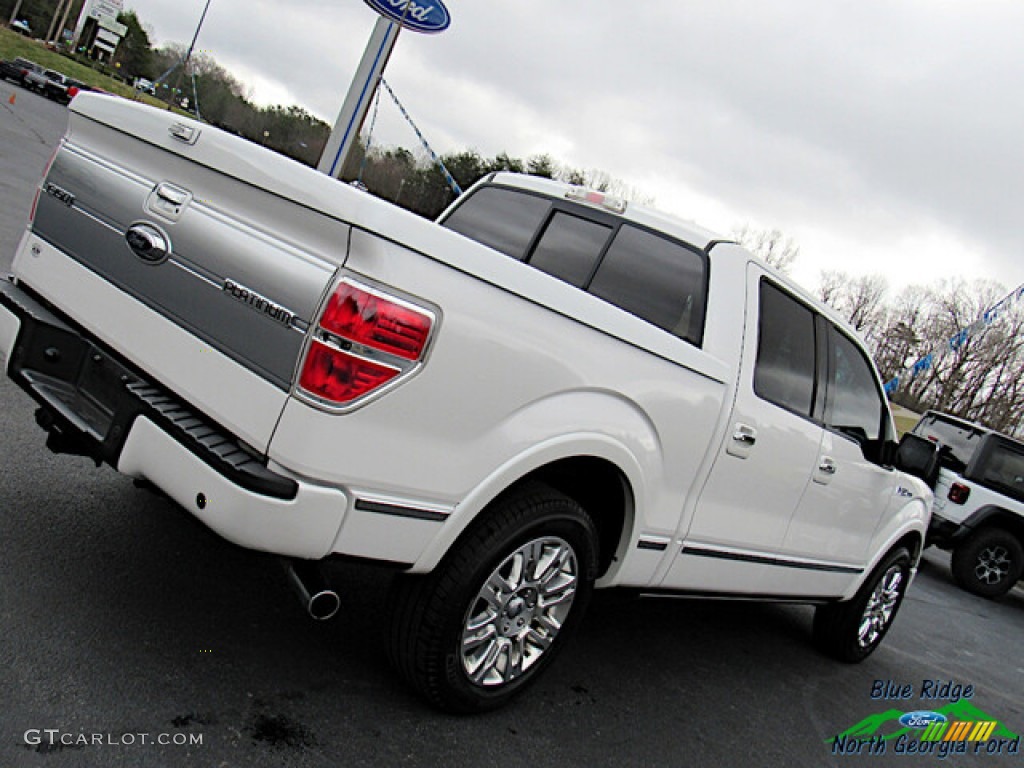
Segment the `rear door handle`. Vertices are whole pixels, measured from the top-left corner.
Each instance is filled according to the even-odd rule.
[[[755,444],[757,439],[757,433],[756,429],[748,425],[741,423],[736,423],[731,438],[726,447],[726,454],[743,459],[748,457],[752,448]]]
[[[757,435],[756,429],[744,424],[737,424],[732,437],[733,440],[744,445],[752,446],[756,443]]]

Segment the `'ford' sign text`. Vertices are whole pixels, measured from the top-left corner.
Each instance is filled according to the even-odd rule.
[[[904,726],[917,729],[923,729],[933,722],[946,722],[947,718],[943,714],[932,711],[913,711],[905,714],[899,718],[899,722]]]
[[[412,30],[425,33],[437,33],[446,30],[450,23],[450,15],[447,9],[440,0],[364,0],[368,5],[380,14],[403,25]]]

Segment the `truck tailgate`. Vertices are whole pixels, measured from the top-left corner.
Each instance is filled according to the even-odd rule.
[[[265,450],[290,388],[308,327],[347,250],[349,224],[268,190],[276,177],[316,175],[295,163],[231,135],[174,115],[115,98],[81,95],[71,105],[69,131],[43,184],[30,234],[13,264],[19,279],[195,407],[217,415],[258,450]],[[256,389],[261,412],[241,400]],[[323,176],[340,195],[359,194]],[[187,334],[160,332],[168,322]]]

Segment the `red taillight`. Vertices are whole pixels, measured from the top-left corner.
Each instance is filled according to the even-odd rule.
[[[969,487],[959,483],[953,483],[948,493],[948,499],[954,503],[961,505],[966,503],[970,495],[971,490]]]
[[[348,405],[416,368],[425,351],[434,322],[433,313],[345,277],[329,298],[305,357],[298,383],[304,392],[327,404]]]
[[[385,384],[401,372],[397,369],[385,366],[357,357],[314,340],[307,355],[300,379],[300,386],[310,393],[322,399],[341,404],[349,403]]]
[[[67,89],[67,93],[69,100],[74,98],[80,91],[79,87],[75,86],[72,86]]]
[[[417,360],[423,351],[431,326],[431,318],[422,312],[361,288],[349,282],[342,282],[331,297],[321,319],[320,326],[328,331],[354,343],[363,344],[408,360]]]

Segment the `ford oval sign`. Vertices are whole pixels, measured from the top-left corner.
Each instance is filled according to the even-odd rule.
[[[364,0],[368,5],[380,14],[400,24],[404,27],[423,33],[438,33],[447,29],[450,23],[450,15],[447,9],[440,0],[384,0]]]
[[[947,717],[940,713],[932,711],[914,711],[905,714],[899,718],[899,722],[904,726],[917,729],[923,729],[934,722],[947,722]]]

